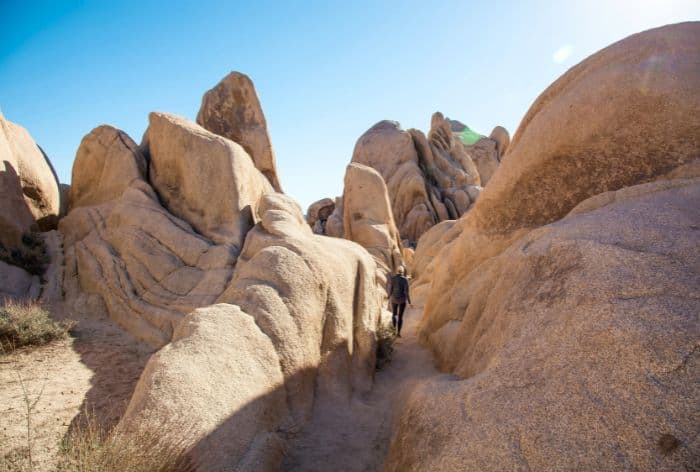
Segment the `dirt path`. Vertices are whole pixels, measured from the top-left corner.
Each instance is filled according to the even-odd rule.
[[[422,311],[417,308],[411,308],[406,311],[402,337],[396,340],[391,362],[376,374],[374,390],[367,399],[354,401],[350,408],[335,405],[317,404],[311,421],[291,444],[283,467],[284,471],[307,471],[311,472],[333,470],[352,472],[361,471],[377,471],[381,469],[389,444],[392,426],[408,395],[417,383],[431,377],[445,375],[435,369],[430,353],[419,344],[415,332]]]
[[[86,411],[107,428],[115,423],[121,415],[152,350],[122,330],[106,317],[91,316],[75,320],[75,316],[63,315],[60,305],[51,309],[55,318],[73,318],[77,323],[70,338],[43,347],[24,349],[0,357],[0,457],[27,446],[27,413],[25,395],[36,404],[30,416],[31,424],[32,452],[36,470],[49,470],[62,439],[73,422],[82,420]]]

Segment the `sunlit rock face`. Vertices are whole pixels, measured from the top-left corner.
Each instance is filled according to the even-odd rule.
[[[147,364],[119,428],[138,430],[180,418],[182,423],[168,431],[167,437],[190,447],[190,456],[200,470],[278,470],[287,439],[311,417],[315,403],[321,399],[341,406],[372,389],[375,364],[376,336],[384,295],[374,258],[362,246],[347,240],[314,235],[294,200],[276,191],[242,146],[179,116],[153,112],[142,145],[138,146],[123,131],[101,125],[84,138],[75,163],[70,212],[59,224],[64,238],[66,269],[63,287],[68,311],[108,315],[132,335],[160,349]]]
[[[700,151],[700,73],[697,62],[700,52],[700,23],[684,23],[635,34],[587,58],[551,85],[531,106],[496,172],[473,207],[461,220],[436,232],[424,249],[417,247],[427,301],[419,332],[441,368],[457,375],[455,379],[427,384],[415,391],[395,433],[387,463],[387,470],[498,470],[523,467],[538,469],[610,469],[675,470],[693,467],[699,451],[695,438],[698,396],[697,341],[700,337],[696,291],[698,261],[700,185],[697,161]]]
[[[253,83],[249,77],[239,72],[233,71],[204,95],[201,107],[197,116],[197,123],[209,131],[238,143],[249,154],[258,170],[263,174],[276,191],[282,191],[277,171],[275,157],[268,131],[266,120]]]

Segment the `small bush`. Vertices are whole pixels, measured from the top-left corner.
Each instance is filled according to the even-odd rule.
[[[83,426],[75,427],[63,442],[56,470],[60,472],[178,472],[193,472],[195,468],[187,456],[187,448],[182,442],[166,440],[161,432],[150,430],[126,433],[116,429],[106,433],[91,416]]]
[[[50,261],[50,258],[47,252],[45,244],[39,232],[28,232],[22,235],[22,245],[18,248],[6,248],[0,244],[0,260],[12,265],[20,267],[33,275],[43,275]]]
[[[74,322],[57,322],[50,318],[47,310],[39,304],[33,303],[21,303],[9,302],[0,307],[0,347],[3,352],[9,352],[15,349],[26,346],[38,346],[46,344],[54,340],[65,338]]]
[[[394,349],[393,344],[396,338],[394,328],[390,325],[381,325],[377,332],[376,364],[376,370],[381,370],[391,359],[391,355]]]

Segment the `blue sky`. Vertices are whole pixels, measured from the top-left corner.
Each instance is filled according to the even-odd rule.
[[[438,110],[487,135],[495,125],[504,125],[513,135],[519,122],[538,94],[571,66],[601,48],[632,33],[669,23],[700,19],[700,1],[592,0],[578,2],[358,1],[329,2],[141,1],[0,1],[0,107],[6,118],[25,126],[50,157],[62,182],[69,182],[73,158],[83,135],[104,122],[122,129],[139,143],[150,111],[168,111],[194,120],[204,94],[232,69],[247,73],[254,81],[266,115],[284,189],[305,207],[319,198],[341,194],[344,171],[358,137],[374,123],[385,118],[427,131],[432,113]]]

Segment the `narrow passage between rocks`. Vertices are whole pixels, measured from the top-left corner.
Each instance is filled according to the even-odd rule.
[[[404,316],[403,337],[396,339],[391,360],[384,368],[376,373],[374,389],[366,399],[355,399],[349,406],[320,401],[315,406],[313,418],[289,445],[289,452],[283,464],[283,471],[375,471],[380,471],[389,446],[393,425],[411,391],[419,383],[431,377],[444,376],[434,366],[430,352],[419,344],[415,329],[422,314],[421,308],[408,308]]]

